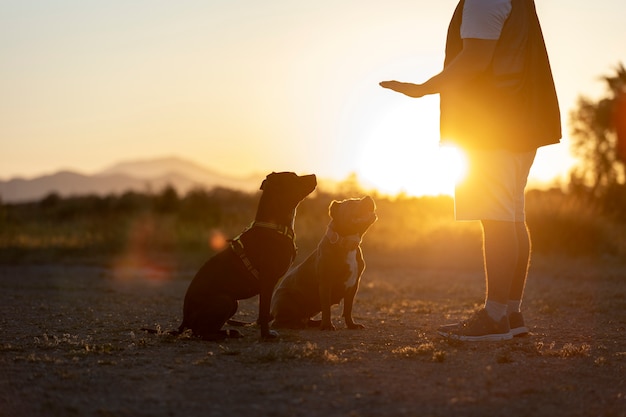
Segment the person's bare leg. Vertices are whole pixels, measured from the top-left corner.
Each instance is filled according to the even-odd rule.
[[[509,298],[511,300],[522,300],[531,256],[531,246],[530,235],[525,222],[518,222],[515,224],[516,228],[518,247],[518,258],[513,281],[511,287]]]
[[[517,262],[515,268],[510,290],[508,297],[508,302],[510,306],[514,306],[513,311],[519,311],[519,306],[523,298],[524,290],[527,277],[531,253],[531,246],[530,235],[525,222],[516,222],[515,225],[518,249]]]
[[[518,264],[519,250],[516,222],[482,220],[483,232],[483,250],[486,279],[486,298],[485,307],[492,318],[498,320],[505,314]]]

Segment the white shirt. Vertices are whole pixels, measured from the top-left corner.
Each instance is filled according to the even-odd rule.
[[[471,38],[478,39],[495,40],[499,39],[502,28],[511,11],[511,0],[466,0],[464,5],[461,29],[461,39]]]

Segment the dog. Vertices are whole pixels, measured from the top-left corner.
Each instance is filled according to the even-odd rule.
[[[254,222],[238,236],[230,241],[229,246],[209,259],[196,273],[187,290],[184,299],[182,322],[178,329],[179,334],[190,328],[193,335],[206,340],[221,340],[228,337],[242,337],[237,330],[222,330],[223,326],[238,310],[238,300],[250,298],[259,294],[258,322],[263,340],[278,337],[276,332],[269,329],[271,300],[274,289],[278,281],[292,265],[296,255],[294,224],[297,205],[316,189],[317,183],[315,174],[299,176],[292,172],[273,172],[266,177],[260,187],[262,191]]]
[[[375,202],[371,197],[367,196],[360,199],[350,199],[332,202],[329,207],[330,222],[326,232],[315,250],[300,264],[289,271],[278,285],[272,300],[271,313],[273,320],[272,327],[281,328],[303,328],[317,323],[310,319],[321,312],[320,329],[325,330],[335,330],[331,320],[331,306],[343,301],[343,316],[348,329],[361,329],[365,326],[353,322],[352,313],[353,305],[365,264],[360,244],[364,234],[377,219]]]

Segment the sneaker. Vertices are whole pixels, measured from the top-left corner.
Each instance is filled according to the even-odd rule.
[[[521,312],[511,312],[508,316],[511,334],[515,337],[520,336],[526,336],[529,332],[528,328],[525,325],[523,317]]]
[[[439,334],[447,338],[463,341],[495,341],[510,340],[513,336],[510,331],[509,322],[506,315],[498,322],[490,317],[483,307],[475,313],[468,319],[456,324],[442,326],[438,330]]]

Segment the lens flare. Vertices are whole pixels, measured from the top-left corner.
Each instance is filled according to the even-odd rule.
[[[226,247],[228,242],[226,237],[222,231],[217,229],[214,229],[210,231],[208,239],[208,245],[211,250],[216,252],[220,251]]]
[[[114,260],[112,267],[114,278],[123,281],[137,281],[157,285],[169,281],[172,277],[174,258],[160,254],[155,256],[154,245],[160,246],[163,252],[170,248],[173,237],[166,232],[167,228],[160,227],[152,216],[140,216],[129,224],[124,252]]]

